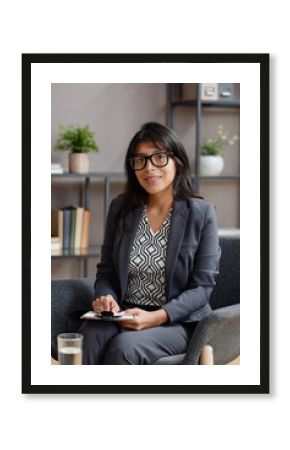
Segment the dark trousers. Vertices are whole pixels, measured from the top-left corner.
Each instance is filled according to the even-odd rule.
[[[83,346],[83,364],[88,365],[119,365],[126,364],[147,365],[154,364],[156,360],[163,356],[167,356],[181,354],[186,352],[188,342],[194,330],[195,324],[188,325],[182,324],[165,324],[161,326],[138,331],[126,330],[119,328],[118,323],[84,320],[79,330],[84,337]]]

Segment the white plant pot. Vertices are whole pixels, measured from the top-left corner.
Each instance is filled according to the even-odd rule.
[[[224,166],[224,160],[222,156],[205,156],[201,155],[200,158],[200,175],[203,176],[216,176],[220,174],[223,170]]]
[[[89,154],[87,153],[69,153],[69,172],[72,173],[88,173],[89,171]]]

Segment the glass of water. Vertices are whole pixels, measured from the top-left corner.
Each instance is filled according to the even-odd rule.
[[[83,335],[76,333],[64,333],[57,336],[57,340],[58,346],[58,361],[60,365],[82,365],[82,355]]]

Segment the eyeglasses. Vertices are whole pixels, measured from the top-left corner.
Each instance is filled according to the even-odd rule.
[[[152,164],[153,165],[157,167],[164,167],[168,164],[169,158],[169,156],[171,156],[174,154],[171,152],[159,152],[153,154],[149,156],[138,156],[130,158],[129,157],[130,164],[133,170],[135,170],[135,171],[144,169],[147,163],[148,158]]]

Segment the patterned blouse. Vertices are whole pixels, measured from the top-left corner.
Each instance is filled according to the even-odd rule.
[[[170,229],[172,210],[170,210],[164,222],[156,233],[152,231],[147,215],[146,207],[145,207],[133,244],[129,259],[128,289],[126,298],[126,302],[137,305],[161,306],[166,303],[165,288],[165,267],[168,239]]]

